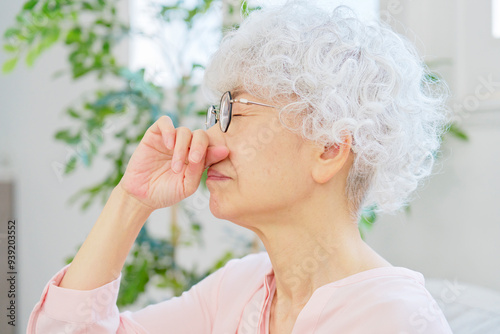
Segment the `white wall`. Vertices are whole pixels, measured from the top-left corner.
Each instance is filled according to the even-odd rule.
[[[500,104],[498,98],[500,91],[500,40],[491,38],[491,23],[490,0],[471,1],[459,0],[423,0],[419,1],[401,1],[397,11],[392,10],[400,23],[396,24],[402,32],[401,23],[407,27],[405,33],[417,42],[420,50],[427,59],[450,58],[450,63],[436,67],[451,86],[453,95],[450,104],[458,111],[456,119],[470,137],[469,143],[451,139],[443,145],[444,156],[440,163],[439,173],[430,179],[411,206],[411,215],[381,216],[367,239],[370,244],[395,265],[405,266],[420,271],[427,277],[438,277],[472,283],[500,290],[500,244],[498,240],[500,233],[500,180],[498,173],[500,158]],[[490,76],[497,85],[491,87],[492,93],[488,94],[489,85],[481,83]],[[381,1],[381,9],[389,10],[391,1]]]

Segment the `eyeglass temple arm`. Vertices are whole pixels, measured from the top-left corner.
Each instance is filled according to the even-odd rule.
[[[245,104],[252,104],[264,106],[269,107],[275,108],[277,107],[266,104],[257,102],[248,101],[247,99],[240,98],[242,99],[233,99],[229,102],[237,102]]]

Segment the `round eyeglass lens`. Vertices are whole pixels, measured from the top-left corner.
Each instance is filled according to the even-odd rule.
[[[207,113],[206,122],[206,129],[208,129],[214,125],[215,125],[217,121],[216,116],[216,110],[215,106],[211,105],[208,109]]]
[[[226,132],[228,128],[229,124],[231,120],[231,101],[230,103],[231,97],[230,92],[225,92],[221,99],[219,119],[221,127],[223,132]]]

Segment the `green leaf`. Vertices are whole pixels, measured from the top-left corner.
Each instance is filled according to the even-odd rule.
[[[375,205],[364,209],[363,210],[359,220],[358,225],[359,231],[362,238],[363,240],[365,237],[365,233],[371,229],[376,220],[377,216],[375,212],[376,207]]]
[[[112,27],[112,24],[108,21],[103,20],[105,19],[99,19],[95,21],[94,24],[99,25],[100,25],[104,26],[108,28]]]
[[[30,10],[34,8],[38,2],[38,0],[31,0],[27,2],[23,5],[23,10]]]
[[[10,73],[15,67],[17,63],[19,58],[17,57],[13,58],[12,58],[4,62],[6,63],[3,64],[2,71],[4,73]]]
[[[8,28],[4,33],[4,38],[10,38],[16,35],[18,35],[20,34],[20,30],[17,28]]]
[[[17,52],[19,51],[18,47],[10,44],[5,44],[4,43],[3,48],[6,52],[12,53]]]
[[[455,124],[451,124],[448,130],[449,133],[459,139],[464,141],[468,141],[469,139],[468,135],[466,134],[464,130],[460,128]]]
[[[29,51],[26,57],[26,62],[27,66],[32,67],[34,63],[34,62],[39,55],[39,46],[35,47]]]
[[[53,16],[53,14],[57,12],[59,8],[59,6],[55,5],[54,4],[52,1],[48,1],[44,3],[42,7],[42,13],[46,16],[50,18],[54,17]]]
[[[48,48],[58,40],[60,35],[61,29],[58,27],[54,27],[49,29],[44,29],[42,33],[42,40],[40,43],[40,52]]]
[[[243,1],[241,11],[244,18],[248,17],[250,14],[251,13],[256,10],[260,10],[262,8],[259,6],[253,7],[249,7],[247,1]]]
[[[68,174],[74,171],[76,167],[77,163],[76,155],[75,157],[73,154],[66,164],[64,172],[64,174]]]
[[[88,2],[83,2],[82,4],[82,8],[85,10],[93,11],[94,9],[92,5]]]
[[[64,261],[65,264],[69,264],[73,261],[74,257],[75,256],[68,256],[70,257],[66,257],[64,260]]]
[[[81,137],[80,133],[75,134],[77,135],[71,135],[70,131],[66,129],[65,130],[61,130],[57,132],[54,136],[55,140],[60,140],[72,145],[77,144],[81,141]]]
[[[81,209],[83,211],[87,210],[92,203],[92,200],[94,196],[90,195],[88,199],[82,204]]]
[[[209,169],[205,169],[205,170],[202,175],[201,180],[202,187],[205,189],[207,189],[206,181],[208,176],[207,175],[207,170]]]
[[[82,76],[91,71],[91,68],[83,68],[85,67],[78,65],[80,66],[75,66],[73,69],[73,79],[76,79]]]
[[[82,117],[76,112],[77,111],[71,108],[70,107],[67,111],[67,112],[71,117],[76,119],[80,119]]]
[[[127,305],[132,303],[136,300],[140,293],[144,292],[146,285],[149,281],[149,267],[147,259],[140,259],[138,255],[137,258],[132,264],[126,265],[124,269],[124,273],[122,283],[120,286],[120,290],[118,300],[117,302],[118,306],[122,306]]]
[[[103,42],[102,49],[103,53],[108,54],[110,53],[110,44],[109,40],[107,40]]]

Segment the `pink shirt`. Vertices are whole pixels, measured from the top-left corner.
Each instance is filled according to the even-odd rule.
[[[42,333],[160,333],[175,334],[186,333],[201,334],[205,333],[224,334],[268,334],[270,307],[275,288],[274,273],[267,252],[248,255],[241,259],[230,260],[224,267],[213,273],[181,295],[135,312],[127,311],[120,313],[116,305],[121,276],[111,282],[93,290],[84,291],[62,288],[58,286],[69,265],[61,269],[45,286],[40,300],[35,306],[30,316],[27,334]],[[423,274],[401,267],[386,267],[368,270],[325,285],[316,290],[297,318],[292,334],[319,333],[382,333],[386,334],[431,333],[452,333],[439,307],[424,285]]]

